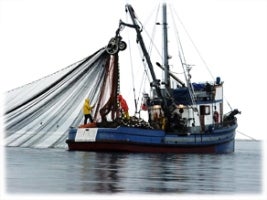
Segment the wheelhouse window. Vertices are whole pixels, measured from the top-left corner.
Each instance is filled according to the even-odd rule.
[[[210,115],[210,106],[208,105],[201,105],[200,108],[200,115]]]

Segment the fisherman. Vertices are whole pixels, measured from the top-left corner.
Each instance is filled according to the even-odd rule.
[[[216,125],[219,121],[219,114],[217,110],[216,111],[216,106],[214,106],[215,111],[214,111],[213,115],[213,119]]]
[[[120,106],[124,114],[124,118],[129,119],[130,119],[128,111],[129,110],[126,100],[121,96],[123,95],[118,95],[118,99],[120,104]]]
[[[83,106],[84,122],[84,124],[88,124],[87,123],[88,118],[92,124],[93,120],[93,119],[91,115],[92,110],[94,107],[95,106],[91,106],[90,103],[90,99],[88,98],[86,98]]]

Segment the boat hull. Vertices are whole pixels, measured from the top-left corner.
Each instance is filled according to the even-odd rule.
[[[69,150],[84,151],[108,152],[120,152],[153,153],[218,153],[230,153],[234,152],[234,140],[232,140],[222,144],[203,146],[175,146],[153,145],[149,145],[139,144],[127,143],[105,142],[76,142],[68,140],[67,141],[69,148]]]
[[[166,134],[164,131],[156,130],[136,129],[134,128],[122,127],[114,129],[110,128],[98,129],[99,128],[79,129],[71,129],[69,133],[69,137],[66,142],[68,145],[69,150],[87,151],[122,152],[131,152],[154,153],[230,153],[234,152],[235,142],[235,133],[236,125],[214,131],[212,133],[185,135]]]

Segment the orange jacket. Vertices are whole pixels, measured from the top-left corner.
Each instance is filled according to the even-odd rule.
[[[118,99],[120,103],[121,108],[125,111],[128,111],[129,110],[128,107],[127,103],[123,97],[121,96],[123,95],[119,95],[118,98]]]

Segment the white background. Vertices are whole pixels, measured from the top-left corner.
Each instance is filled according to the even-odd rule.
[[[3,107],[4,92],[35,80],[61,69],[93,53],[100,48],[106,45],[108,40],[113,36],[118,24],[119,19],[125,19],[124,7],[127,2],[132,4],[140,20],[146,19],[151,11],[159,1],[138,0],[134,1],[112,0],[99,0],[95,1],[89,0],[0,0],[0,38],[1,102]],[[266,95],[267,42],[267,0],[178,0],[176,1],[166,1],[173,5],[202,55],[215,76],[219,75],[225,83],[225,95],[233,108],[238,108],[243,112],[239,117],[239,126],[238,130],[257,139],[264,139],[266,135],[266,126],[267,99]],[[129,78],[128,73],[123,76]],[[238,137],[243,138],[239,133]],[[185,56],[190,57],[190,53]]]

